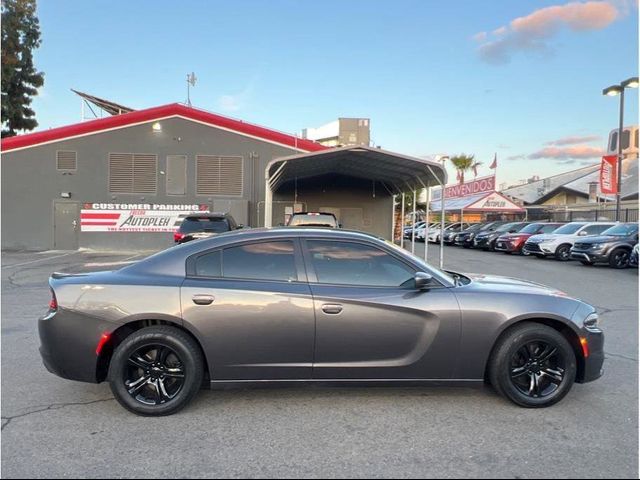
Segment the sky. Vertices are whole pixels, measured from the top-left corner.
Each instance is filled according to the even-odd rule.
[[[372,142],[385,149],[416,156],[474,154],[480,163],[479,176],[487,174],[495,153],[498,157],[497,184],[511,184],[534,175],[548,176],[598,162],[610,131],[618,126],[619,99],[602,96],[602,89],[638,74],[638,0],[612,0],[571,2],[538,0],[447,1],[425,0],[212,0],[171,2],[166,0],[38,0],[42,44],[35,54],[36,67],[45,73],[45,84],[33,103],[40,130],[80,122],[82,101],[69,90],[73,88],[138,109],[186,101],[186,75],[193,71],[199,79],[190,97],[194,106],[290,133],[328,123],[339,117],[370,117]],[[638,90],[626,90],[625,124],[638,124]]]

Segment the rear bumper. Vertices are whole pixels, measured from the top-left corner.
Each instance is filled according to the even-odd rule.
[[[49,372],[66,379],[94,383],[98,383],[97,374],[98,356],[95,350],[103,333],[110,333],[115,328],[112,323],[97,321],[67,310],[60,309],[56,312],[52,312],[38,320],[38,328],[41,344],[39,351],[44,365]]]

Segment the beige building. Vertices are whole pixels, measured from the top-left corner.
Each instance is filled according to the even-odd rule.
[[[370,119],[366,118],[341,118],[317,128],[307,128],[302,131],[302,138],[315,141],[327,147],[358,146],[370,146]]]

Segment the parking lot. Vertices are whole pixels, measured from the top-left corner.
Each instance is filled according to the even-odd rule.
[[[5,477],[318,477],[425,477],[546,478],[551,477],[638,478],[638,270],[615,270],[605,266],[585,267],[580,264],[445,247],[446,268],[454,270],[514,276],[553,286],[597,306],[606,334],[606,376],[592,384],[576,385],[564,402],[545,410],[523,410],[500,398],[491,389],[451,388],[275,388],[216,392],[204,391],[182,413],[166,418],[139,418],[128,413],[115,402],[107,384],[95,385],[66,381],[46,372],[38,352],[37,317],[45,311],[49,298],[47,278],[52,271],[83,271],[111,269],[145,256],[139,252],[102,253],[86,252],[2,253],[2,472]],[[429,247],[432,264],[437,264],[438,246]],[[422,255],[423,244],[417,244],[417,254]]]

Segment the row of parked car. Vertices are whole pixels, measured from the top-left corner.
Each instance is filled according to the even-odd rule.
[[[593,265],[597,263],[607,263],[614,268],[625,268],[629,266],[638,266],[638,223],[594,222],[573,222],[569,223],[547,222],[513,222],[496,221],[492,222],[471,224],[462,222],[447,223],[442,231],[440,223],[430,224],[428,230],[425,222],[420,222],[404,229],[403,236],[408,239],[413,238],[415,228],[415,240],[440,243],[442,237],[445,244],[492,251],[500,251],[510,254],[533,255],[540,258],[551,257],[560,261],[577,260],[586,265]]]

